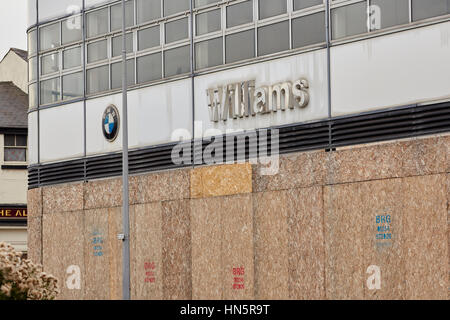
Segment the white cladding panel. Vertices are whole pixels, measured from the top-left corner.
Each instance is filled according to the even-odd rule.
[[[190,78],[151,87],[130,91],[128,94],[128,108],[129,114],[128,118],[129,128],[129,147],[134,148],[143,147],[167,143],[171,142],[173,132],[178,129],[182,129],[192,132],[191,82]],[[103,136],[102,127],[102,120],[103,114],[108,105],[113,104],[118,108],[120,115],[120,120],[123,121],[122,102],[122,94],[116,94],[87,101],[87,154],[92,155],[120,151],[122,144],[122,123],[120,126],[119,135],[115,141],[111,143],[106,141]]]
[[[75,14],[81,12],[82,6],[82,0],[38,0],[39,8],[39,22],[44,22],[54,18],[56,18],[71,14]]]
[[[195,109],[196,121],[201,122],[203,133],[196,125],[196,138],[200,138],[200,131],[204,137],[215,135],[214,130],[220,130],[223,134],[228,130],[244,130],[311,121],[328,117],[327,90],[327,68],[326,49],[289,57],[241,67],[198,77],[195,80]],[[207,90],[244,81],[255,80],[255,88],[288,82],[292,83],[302,78],[306,78],[309,83],[309,89],[310,101],[308,106],[302,109],[298,108],[271,113],[235,119],[229,119],[225,122],[221,121],[215,123],[210,121],[208,107]]]
[[[36,5],[36,0],[27,0],[27,27],[29,27],[36,24],[37,20]]]
[[[38,163],[38,129],[37,112],[32,112],[28,114],[28,149],[29,165]]]
[[[331,48],[331,72],[332,106],[333,116],[355,113],[390,107],[446,98],[450,97],[450,22],[424,27],[388,35]]]
[[[74,158],[83,156],[84,152],[84,143],[83,120],[84,116],[83,109],[83,103],[79,102],[40,111],[40,152],[41,162],[49,162],[58,160]]]
[[[87,9],[98,6],[105,3],[112,2],[112,0],[85,0],[85,8]]]

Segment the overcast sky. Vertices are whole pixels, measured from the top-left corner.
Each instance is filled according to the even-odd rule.
[[[27,0],[0,0],[0,61],[12,46],[13,47],[25,50],[27,49],[27,37],[26,33],[27,25]]]

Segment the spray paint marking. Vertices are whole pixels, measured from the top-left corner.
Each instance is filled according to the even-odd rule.
[[[93,255],[97,257],[101,257],[104,255],[103,250],[103,245],[104,241],[103,237],[101,233],[97,231],[95,231],[92,235],[93,253]]]
[[[244,278],[245,272],[245,268],[241,266],[241,267],[234,268],[232,269],[233,277],[233,289],[236,290],[241,290],[245,289],[245,282]]]
[[[389,246],[391,244],[392,236],[391,224],[392,218],[391,220],[391,215],[387,214],[383,215],[380,215],[376,216],[376,236],[377,244],[378,246],[383,245],[385,245]]]
[[[156,281],[156,273],[155,275],[156,264],[153,262],[147,262],[144,264],[145,274],[145,283],[155,283]]]

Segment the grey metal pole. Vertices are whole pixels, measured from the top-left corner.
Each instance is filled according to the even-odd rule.
[[[130,300],[130,238],[129,215],[129,188],[128,165],[128,118],[127,95],[127,76],[126,53],[126,36],[125,32],[126,26],[126,19],[125,0],[122,0],[122,69],[123,73],[122,77],[122,89],[123,103],[122,108],[123,116],[122,114],[123,122],[122,120],[123,136],[123,236],[123,300]]]
[[[331,119],[332,117],[332,113],[331,90],[331,47],[330,14],[330,1],[326,0],[326,32],[327,54],[327,73],[328,107],[328,118]],[[332,140],[331,121],[329,124],[329,147],[330,153],[332,150]]]

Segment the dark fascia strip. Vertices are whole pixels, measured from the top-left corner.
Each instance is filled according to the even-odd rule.
[[[3,170],[27,170],[28,166],[26,165],[2,165],[1,168]]]
[[[10,128],[0,127],[0,134],[12,134],[23,135],[27,135],[28,133],[28,128]]]
[[[280,154],[324,149],[329,150],[327,130],[330,125],[332,129],[331,136],[332,146],[331,151],[339,147],[426,135],[450,132],[450,102],[424,106],[412,105],[375,111],[300,124],[287,125],[257,130],[258,139],[263,131],[267,129],[269,141],[263,146],[259,144],[258,149],[263,150],[271,150],[270,134],[272,129],[279,129],[279,150]],[[81,177],[83,172],[82,162],[86,162],[85,176],[90,180],[109,177],[121,176],[121,153],[114,153],[105,155],[45,165],[34,165],[29,167],[30,178],[29,183],[29,189],[45,185],[50,185],[71,181],[82,181]],[[171,162],[171,150],[175,143],[138,149],[130,151],[130,170],[131,174],[159,171],[186,167],[190,165],[176,165]],[[203,153],[208,141],[196,140],[185,144],[193,146],[191,160],[196,160],[195,156]],[[246,134],[241,133],[222,137],[224,142],[229,137],[235,138]],[[234,158],[237,159],[237,149],[234,144]],[[244,153],[248,155],[248,146]],[[397,122],[398,127],[391,127]]]
[[[1,203],[0,206],[1,207],[15,209],[27,209],[27,205],[25,204],[5,204]]]
[[[27,225],[27,219],[0,219],[0,226],[3,227],[26,227]]]

